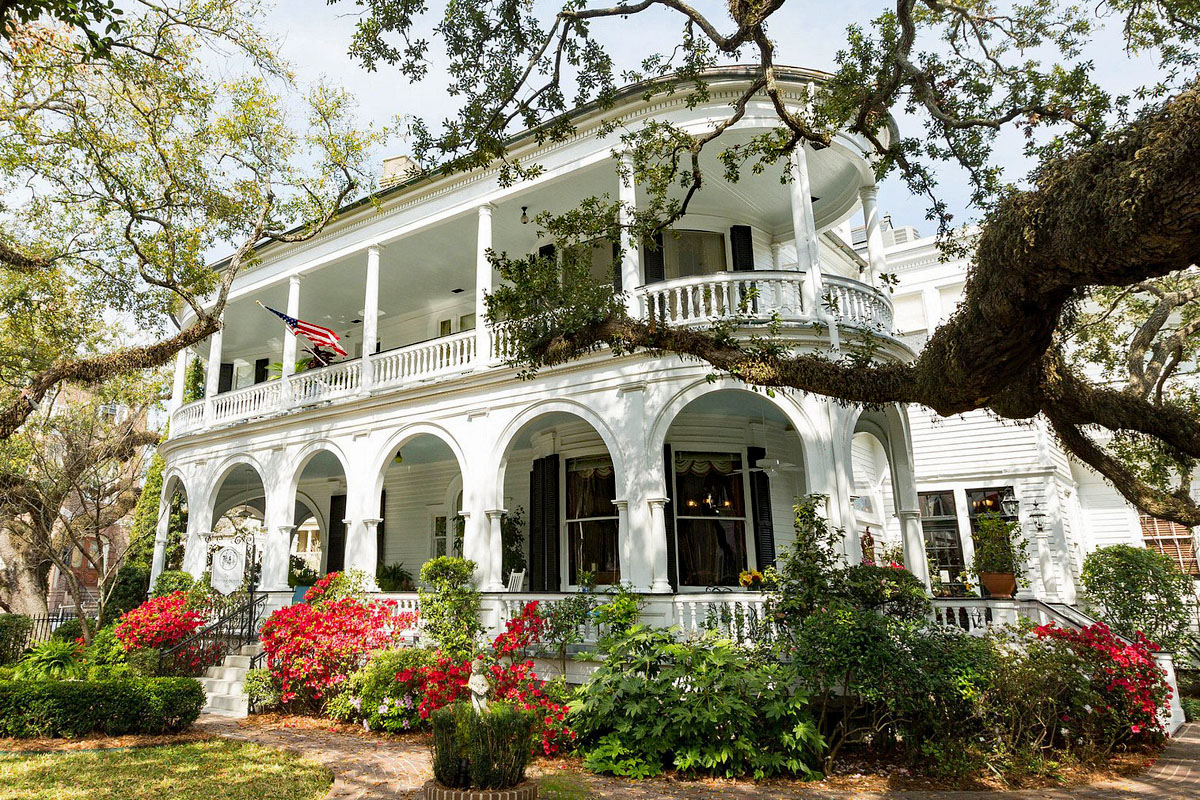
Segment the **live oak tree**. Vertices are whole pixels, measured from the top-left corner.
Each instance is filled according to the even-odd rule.
[[[707,14],[683,0],[633,0],[611,4],[571,0],[549,15],[533,4],[488,0],[432,12],[422,0],[355,0],[361,16],[350,50],[370,69],[392,64],[413,82],[428,78],[432,39],[443,41],[452,94],[462,99],[458,114],[435,125],[418,119],[410,127],[415,156],[429,169],[464,170],[500,160],[506,182],[538,174],[540,165],[513,157],[506,142],[518,128],[532,129],[539,141],[559,141],[573,134],[571,106],[612,107],[619,83],[641,80],[647,98],[673,91],[700,100],[706,93],[705,70],[723,62],[752,63],[747,90],[708,132],[688,132],[661,120],[632,129],[612,122],[649,203],[625,213],[609,197],[594,197],[566,213],[539,215],[538,224],[560,244],[564,264],[494,256],[507,283],[489,298],[489,315],[511,325],[517,363],[532,371],[607,346],[617,353],[644,350],[694,357],[756,386],[809,391],[863,405],[918,402],[945,416],[980,409],[1013,421],[1044,415],[1066,449],[1096,470],[1142,511],[1189,525],[1200,525],[1200,508],[1187,491],[1200,447],[1200,419],[1190,381],[1200,338],[1200,103],[1197,65],[1200,7],[1189,0],[1130,2],[895,0],[869,21],[852,26],[827,78],[808,91],[783,91],[773,35],[803,36],[804,30],[771,28],[786,0],[730,0],[723,14]],[[871,142],[877,177],[898,176],[926,203],[948,250],[972,253],[964,300],[911,364],[876,361],[869,347],[850,347],[838,355],[795,354],[770,335],[735,340],[730,324],[707,330],[681,329],[629,318],[611,288],[594,281],[571,244],[605,236],[614,242],[621,223],[643,244],[682,216],[707,179],[699,154],[716,150],[727,181],[748,170],[784,172],[785,157],[797,146],[824,147],[839,129]],[[1119,26],[1127,51],[1155,60],[1156,79],[1130,94],[1118,95],[1098,82],[1084,46],[1107,22]],[[619,70],[604,40],[649,15],[674,15],[679,33],[634,68]],[[973,237],[955,234],[935,176],[947,163],[965,170],[980,223]],[[995,148],[1005,128],[1019,130],[1035,166],[1020,186],[1005,182]],[[770,98],[778,128],[733,146],[723,137],[755,96]],[[889,136],[895,116],[913,127]]]
[[[384,131],[358,131],[351,121],[352,104],[345,92],[322,86],[303,91],[258,28],[259,11],[255,3],[232,0],[143,0],[124,4],[117,26],[100,31],[109,41],[98,51],[89,35],[51,21],[62,14],[36,15],[37,4],[5,4],[0,49],[0,293],[13,313],[0,322],[0,441],[11,437],[61,383],[94,384],[114,376],[158,367],[217,330],[233,278],[255,258],[255,246],[266,241],[302,241],[318,233],[354,191],[371,187],[362,163]],[[182,311],[191,311],[191,323],[175,332],[168,321]],[[106,8],[105,3],[41,4],[86,11]],[[232,253],[212,269],[210,259],[218,250]]]

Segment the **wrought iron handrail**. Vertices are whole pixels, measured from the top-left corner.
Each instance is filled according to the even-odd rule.
[[[268,596],[251,592],[246,601],[223,614],[216,620],[177,644],[162,651],[159,658],[159,673],[195,677],[203,673],[206,668],[220,663],[226,655],[256,641],[258,636],[257,623],[265,610]]]

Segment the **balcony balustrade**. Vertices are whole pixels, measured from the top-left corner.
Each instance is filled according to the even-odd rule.
[[[375,354],[367,360],[355,359],[247,387],[181,406],[172,414],[171,436],[187,434],[211,426],[238,422],[440,379],[502,364],[512,353],[513,345],[503,325],[492,328],[491,352],[483,356],[477,352],[475,331],[468,331]],[[815,303],[805,300],[802,289],[806,273],[795,271],[723,272],[666,281],[638,289],[645,315],[656,321],[673,325],[700,326],[722,321],[750,324],[776,321],[788,327],[832,319],[843,325],[885,335],[892,330],[892,305],[884,293],[857,281],[837,276],[826,276],[821,297]]]

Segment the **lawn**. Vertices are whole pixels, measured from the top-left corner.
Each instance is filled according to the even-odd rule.
[[[158,800],[169,797],[173,800],[317,800],[325,795],[332,781],[327,769],[296,757],[256,745],[217,739],[187,744],[108,751],[72,751],[43,754],[0,757],[0,800]]]

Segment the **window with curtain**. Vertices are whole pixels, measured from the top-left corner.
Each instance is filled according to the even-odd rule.
[[[664,238],[664,258],[665,274],[668,279],[723,272],[727,270],[724,234],[702,231],[675,231],[667,234]]]
[[[578,574],[582,569],[592,573],[597,584],[619,584],[620,580],[617,509],[613,502],[616,498],[615,475],[611,458],[607,456],[585,457],[566,460],[566,516],[568,559],[568,584],[578,585]]]
[[[738,453],[676,452],[674,463],[678,575],[681,586],[737,586],[740,572],[747,568],[747,526],[742,455]]]

